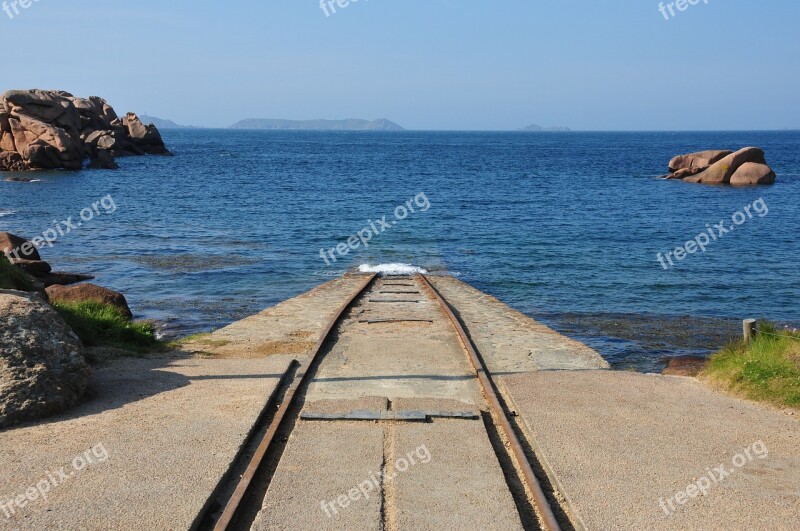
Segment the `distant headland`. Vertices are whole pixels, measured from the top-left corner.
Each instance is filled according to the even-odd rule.
[[[200,128],[196,126],[184,125],[178,124],[171,120],[143,114],[139,116],[143,123],[154,124],[159,130],[170,129],[197,129]]]
[[[281,130],[337,131],[404,131],[403,127],[387,119],[366,120],[360,119],[330,120],[323,119],[309,120],[263,119],[243,119],[229,127],[236,129]]]

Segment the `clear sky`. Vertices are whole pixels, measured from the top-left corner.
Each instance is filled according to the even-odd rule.
[[[318,0],[193,1],[23,0],[31,3],[12,18],[0,11],[0,35],[4,47],[0,88],[61,88],[82,96],[103,95],[120,113],[131,110],[194,125],[227,126],[243,118],[388,118],[410,129],[516,129],[530,123],[590,130],[800,129],[800,1],[788,0],[706,0],[661,14],[658,0],[359,0],[325,15]]]

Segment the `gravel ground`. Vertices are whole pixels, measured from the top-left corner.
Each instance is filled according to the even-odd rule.
[[[800,518],[800,427],[796,416],[714,392],[692,378],[686,378],[611,371],[550,371],[502,377],[506,392],[533,437],[541,460],[552,470],[574,510],[588,529],[796,529]],[[688,485],[705,484],[704,475],[710,484],[704,497]],[[720,481],[721,471],[713,471],[721,465],[734,472]],[[713,472],[719,481],[712,481],[708,474]],[[746,462],[742,465],[736,454],[741,454]]]

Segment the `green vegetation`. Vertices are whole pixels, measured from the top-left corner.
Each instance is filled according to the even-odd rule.
[[[32,278],[20,269],[11,265],[6,256],[0,253],[0,289],[8,289],[22,291],[33,291],[35,290]]]
[[[62,316],[83,342],[87,346],[110,346],[136,352],[143,352],[157,348],[161,345],[155,337],[154,327],[149,323],[139,323],[130,321],[121,310],[113,306],[93,301],[76,303],[54,302],[53,306]]]
[[[208,347],[222,347],[231,343],[231,341],[222,339],[213,339],[213,335],[209,333],[197,333],[166,343],[166,347],[179,350],[188,344],[191,344],[193,348],[196,345]],[[212,358],[217,357],[217,354],[204,351],[198,351],[194,350],[193,355],[205,358]]]
[[[232,341],[221,339],[213,339],[213,335],[209,333],[199,333],[184,337],[172,342],[173,345],[180,346],[189,343],[195,343],[206,346],[212,346],[221,347],[229,344]]]
[[[708,380],[744,397],[754,400],[767,402],[780,406],[800,409],[800,334],[795,330],[779,330],[769,323],[762,322],[758,324],[759,333],[751,344],[747,345],[742,342],[731,344],[712,357],[704,375]]]

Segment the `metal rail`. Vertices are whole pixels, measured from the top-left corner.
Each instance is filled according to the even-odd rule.
[[[214,527],[214,531],[226,531],[233,521],[240,506],[247,493],[248,489],[289,409],[293,405],[299,388],[305,383],[309,368],[313,366],[319,358],[322,348],[336,324],[347,309],[368,287],[377,275],[373,273],[349,299],[342,304],[326,327],[312,351],[307,363],[301,366],[285,396],[268,429],[252,458],[237,487]]]
[[[485,397],[490,407],[492,416],[502,429],[510,445],[518,465],[522,472],[524,481],[532,496],[535,505],[546,529],[550,531],[560,531],[560,526],[546,497],[540,483],[536,477],[519,440],[512,426],[503,409],[492,384],[491,378],[473,343],[467,335],[463,327],[447,302],[423,274],[418,274],[424,286],[438,302],[454,327],[467,354],[479,380]]]

